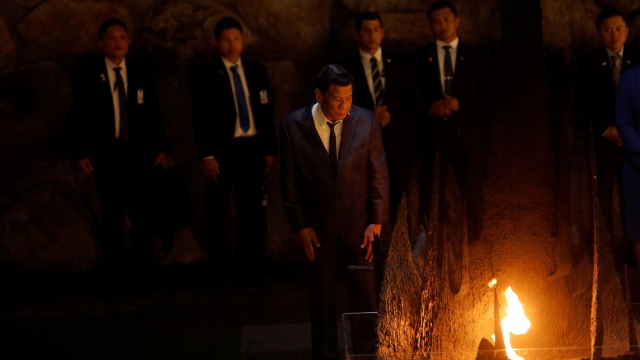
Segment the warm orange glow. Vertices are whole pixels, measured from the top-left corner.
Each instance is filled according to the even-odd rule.
[[[488,285],[490,288],[496,285],[497,283],[497,279],[495,278],[493,279],[492,279],[490,283]]]
[[[517,355],[511,346],[510,339],[510,334],[519,335],[525,334],[531,326],[529,319],[525,316],[523,307],[516,293],[509,286],[505,293],[505,296],[507,300],[506,316],[502,319],[501,323],[503,332],[504,341],[508,358],[512,360],[523,360],[523,358]]]

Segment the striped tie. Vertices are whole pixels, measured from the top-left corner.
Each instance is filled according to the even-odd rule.
[[[371,65],[371,70],[374,87],[375,101],[375,105],[381,105],[384,100],[384,91],[381,74],[378,68],[377,58],[371,57],[370,61]]]

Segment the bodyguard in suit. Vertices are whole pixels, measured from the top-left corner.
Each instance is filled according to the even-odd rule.
[[[264,66],[241,57],[244,46],[242,25],[235,18],[223,17],[216,25],[214,29],[220,56],[212,61],[194,68],[192,77],[193,115],[197,146],[207,184],[206,213],[208,255],[210,261],[222,276],[236,276],[228,272],[229,242],[226,236],[227,219],[232,193],[236,196],[236,252],[239,264],[238,275],[246,281],[265,273],[263,268],[265,252],[264,236],[265,218],[262,204],[264,179],[276,160],[277,148],[274,114],[267,70]]]
[[[154,220],[146,206],[152,197],[162,196],[148,192],[154,168],[167,169],[167,143],[154,80],[147,67],[128,55],[130,40],[127,25],[119,19],[109,19],[99,27],[99,41],[102,54],[89,57],[78,63],[75,70],[73,82],[74,96],[70,121],[72,150],[82,172],[95,174],[95,182],[99,198],[102,220],[101,249],[105,266],[121,265],[124,258],[124,231],[125,213],[127,209],[132,225],[132,252],[137,264],[148,264],[152,262],[153,239],[151,229]]]
[[[384,38],[383,20],[377,12],[359,13],[354,23],[359,46],[358,52],[345,61],[344,66],[354,78],[353,103],[373,111],[380,126],[388,165],[390,188],[390,227],[383,229],[383,236],[379,244],[384,242],[382,250],[378,245],[373,248],[377,251],[376,275],[378,289],[381,284],[387,248],[390,244],[391,229],[394,225],[397,211],[404,193],[409,194],[409,182],[416,166],[416,154],[414,125],[418,109],[418,92],[415,77],[409,65],[400,55],[382,48],[381,43]]]
[[[373,272],[356,269],[372,265],[374,236],[380,235],[381,225],[389,221],[387,164],[378,122],[373,112],[352,104],[353,77],[340,65],[327,65],[320,71],[315,92],[316,102],[289,114],[282,121],[280,142],[281,146],[281,175],[283,199],[291,228],[297,235],[307,258],[311,263],[310,289],[313,359],[337,359],[336,306],[335,289],[336,277],[346,275],[350,312],[377,311],[377,296]],[[363,348],[374,343],[358,342],[354,338],[354,346],[361,347],[358,353],[371,353],[376,348]],[[372,325],[368,332],[364,329],[351,332],[373,340]],[[346,271],[348,265],[355,271]]]
[[[625,148],[625,159],[621,173],[622,185],[625,196],[624,208],[626,237],[634,244],[636,258],[640,264],[640,137],[640,67],[636,66],[620,76],[616,101],[616,126]]]
[[[640,59],[637,50],[625,44],[629,31],[624,14],[615,9],[607,8],[601,11],[597,17],[596,26],[602,42],[602,46],[581,58],[579,65],[579,82],[578,91],[582,113],[582,127],[587,135],[589,126],[593,128],[593,137],[596,160],[596,170],[599,200],[602,207],[603,215],[610,232],[614,232],[614,223],[620,224],[620,219],[613,217],[612,204],[615,186],[620,184],[620,175],[624,158],[623,142],[615,123],[615,100],[620,74],[640,64]],[[620,201],[624,198],[619,195]]]
[[[445,1],[439,1],[432,4],[428,10],[428,20],[436,40],[414,51],[411,55],[412,64],[415,71],[420,92],[425,105],[425,110],[418,122],[421,182],[421,201],[424,212],[428,214],[435,144],[439,144],[443,161],[452,165],[462,195],[466,198],[469,236],[471,240],[479,238],[482,228],[484,212],[484,183],[486,176],[486,164],[489,147],[491,100],[489,90],[490,73],[489,58],[485,52],[459,40],[457,32],[460,22],[455,5]]]

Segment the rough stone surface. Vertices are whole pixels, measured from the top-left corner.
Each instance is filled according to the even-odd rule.
[[[372,1],[362,0],[341,0],[340,3],[353,12],[376,11],[380,12],[393,11],[411,12],[420,11],[425,13],[429,6],[430,2],[425,0],[376,0]]]
[[[105,20],[111,17],[117,17],[128,23],[131,31],[135,31],[129,14],[126,9],[107,1],[90,2],[71,0],[52,0],[43,2],[18,23],[17,27],[19,35],[27,45],[45,53],[61,54],[66,53],[78,54],[97,49],[97,27]]]
[[[15,67],[17,59],[16,56],[16,51],[14,42],[7,28],[5,21],[0,16],[0,70]]]
[[[328,45],[330,25],[330,10],[331,0],[311,0],[302,2],[294,0],[272,2],[267,7],[262,0],[237,0],[237,7],[244,21],[250,24],[251,28],[258,38],[254,46],[256,50],[268,59],[288,58],[297,61],[311,61],[318,57],[322,58],[326,53],[326,46]]]

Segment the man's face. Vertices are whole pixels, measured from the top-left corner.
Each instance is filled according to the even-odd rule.
[[[375,19],[376,20],[363,20],[361,26],[360,30],[357,31],[357,35],[360,49],[369,54],[373,54],[377,51],[381,44],[381,42],[384,37],[384,30],[381,26],[379,20]]]
[[[228,60],[233,63],[237,62],[240,57],[243,50],[243,35],[238,29],[234,28],[230,28],[222,31],[217,41],[219,50],[222,57]]]
[[[351,84],[346,86],[339,86],[331,83],[324,96],[318,88],[315,92],[317,101],[320,105],[323,113],[328,120],[335,121],[343,120],[347,116],[350,111],[352,103],[352,91],[353,87]]]
[[[615,53],[619,51],[623,46],[627,38],[629,32],[629,28],[621,16],[613,16],[602,21],[598,29],[603,45],[609,50]]]
[[[448,44],[457,38],[457,30],[459,26],[459,20],[449,7],[444,7],[433,12],[429,20],[432,32],[436,38],[436,39]]]
[[[115,64],[119,64],[124,58],[127,55],[130,43],[130,39],[126,30],[122,27],[118,25],[113,25],[108,27],[100,41],[100,47],[107,58]]]

